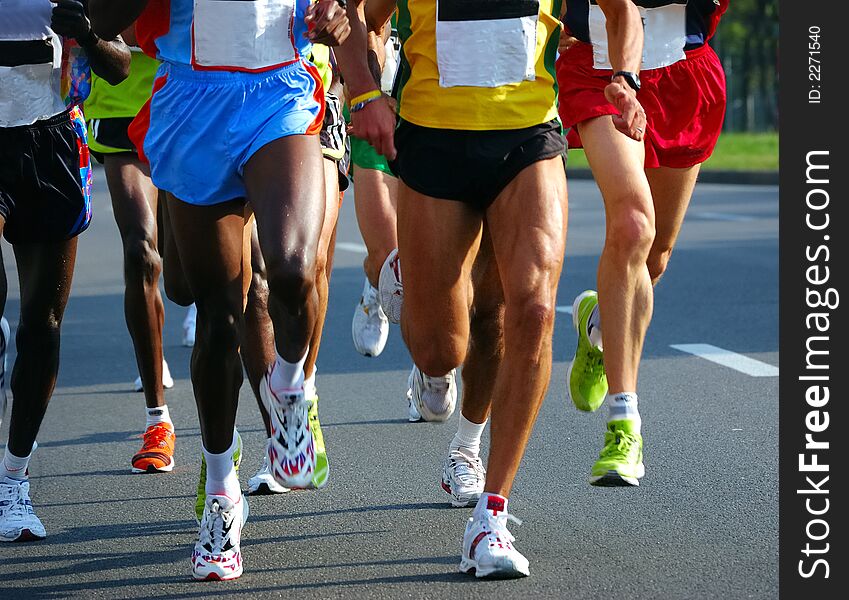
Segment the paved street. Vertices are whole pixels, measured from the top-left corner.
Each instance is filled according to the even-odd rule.
[[[466,509],[451,509],[439,484],[441,461],[456,427],[456,414],[447,424],[407,423],[405,395],[410,359],[395,326],[383,356],[369,359],[356,354],[351,341],[351,316],[362,285],[363,252],[350,192],[343,207],[328,319],[318,365],[321,414],[331,468],[331,481],[324,490],[250,499],[251,516],[243,535],[244,576],[235,582],[193,583],[189,561],[197,530],[192,510],[200,460],[200,436],[188,371],[190,350],[179,346],[184,308],[166,304],[165,354],[177,384],[166,396],[177,431],[177,466],[171,475],[131,475],[129,465],[144,426],[143,397],[130,389],[137,372],[123,315],[121,249],[101,169],[96,172],[95,222],[81,240],[74,287],[63,327],[61,375],[30,466],[33,502],[49,533],[46,542],[0,546],[0,598],[198,598],[230,596],[332,598],[476,598],[504,594],[556,598],[673,598],[772,599],[778,595],[778,195],[776,187],[699,185],[670,268],[656,292],[655,316],[647,341],[639,386],[647,473],[639,489],[595,488],[588,485],[589,470],[602,445],[604,414],[585,415],[565,402],[565,372],[576,340],[568,311],[576,294],[594,285],[603,232],[602,202],[592,181],[570,182],[571,205],[566,265],[560,287],[552,382],[511,498],[510,510],[525,522],[510,527],[531,564],[531,577],[520,581],[480,582],[457,572]],[[253,397],[245,384],[237,421],[246,446],[241,476],[243,486],[258,467],[265,439]],[[17,278],[10,246],[2,243],[10,290],[6,313],[14,332],[19,308]]]

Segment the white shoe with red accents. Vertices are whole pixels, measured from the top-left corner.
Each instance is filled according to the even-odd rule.
[[[463,550],[460,571],[466,573],[474,572],[476,578],[492,578],[505,579],[529,576],[529,561],[513,545],[514,537],[507,529],[507,520],[520,524],[520,520],[506,512],[507,499],[494,494],[483,494],[467,524],[463,541]]]
[[[303,389],[278,393],[272,390],[269,383],[271,373],[266,373],[260,384],[260,395],[270,418],[271,437],[267,450],[272,477],[282,486],[291,489],[302,489],[311,487],[316,465],[315,441],[309,422],[309,406]]]
[[[192,574],[196,580],[228,580],[238,578],[243,572],[242,556],[240,550],[241,533],[249,513],[248,502],[240,492],[239,499],[235,502],[226,495],[208,495],[201,520],[198,540],[195,545],[192,557]]]

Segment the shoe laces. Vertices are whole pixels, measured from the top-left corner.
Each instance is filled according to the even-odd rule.
[[[4,484],[0,485],[0,513],[4,513],[9,517],[21,519],[34,514],[31,501],[28,494],[30,484],[27,480],[17,484]]]
[[[445,394],[450,390],[452,379],[452,374],[453,372],[441,377],[436,377],[430,376],[421,371],[421,378],[425,391],[432,392],[439,394]]]
[[[604,459],[608,458],[625,459],[630,457],[630,455],[638,451],[639,445],[639,441],[637,437],[632,434],[617,428],[611,428],[607,434],[607,439],[605,445],[600,454],[600,458]]]
[[[478,457],[471,459],[462,453],[452,452],[449,458],[454,478],[461,483],[465,485],[473,485],[485,478],[485,471],[481,459]]]
[[[199,532],[199,544],[209,553],[215,555],[232,548],[230,541],[231,526],[235,516],[236,506],[226,511],[217,500],[213,499],[208,506],[208,510],[204,513]]]
[[[521,526],[523,522],[516,516],[505,511],[501,512],[494,516],[487,510],[487,524],[490,530],[489,535],[496,535],[502,542],[511,543],[516,539],[507,528],[507,522],[509,521]]]
[[[168,439],[172,432],[165,426],[160,424],[149,426],[143,435],[143,444],[142,451],[147,451],[156,448],[166,448],[168,444]]]

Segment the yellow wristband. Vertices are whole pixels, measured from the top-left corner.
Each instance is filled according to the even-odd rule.
[[[379,97],[382,95],[382,91],[380,89],[376,89],[357,96],[349,101],[351,107],[371,99]]]

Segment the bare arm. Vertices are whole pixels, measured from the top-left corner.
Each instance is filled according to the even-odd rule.
[[[84,3],[79,0],[51,0],[55,5],[52,12],[51,27],[55,33],[62,36],[75,39],[84,50],[88,59],[92,71],[112,85],[116,85],[128,77],[131,57],[129,49],[117,34],[110,39],[102,39],[93,32]]]
[[[610,61],[614,72],[623,71],[638,73],[640,69],[643,45],[643,28],[638,8],[629,0],[598,0],[598,4],[605,15]],[[621,113],[613,117],[614,126],[621,132],[638,141],[643,141],[646,125],[645,112],[636,97],[636,92],[628,84],[625,77],[615,77],[605,90],[605,96]]]
[[[132,25],[147,6],[148,0],[89,0],[89,11],[91,16],[92,26],[97,35],[107,39],[113,39],[119,35],[121,31]]]
[[[368,37],[364,11],[364,0],[349,0],[347,8],[351,31],[345,42],[336,49],[337,60],[351,99],[379,88],[369,67],[368,54]],[[395,156],[394,138],[395,116],[387,98],[379,98],[358,111],[351,113],[352,134],[367,141],[381,154],[392,160]]]
[[[369,31],[378,32],[389,20],[396,9],[397,0],[367,0],[365,6],[365,13],[366,21]]]

